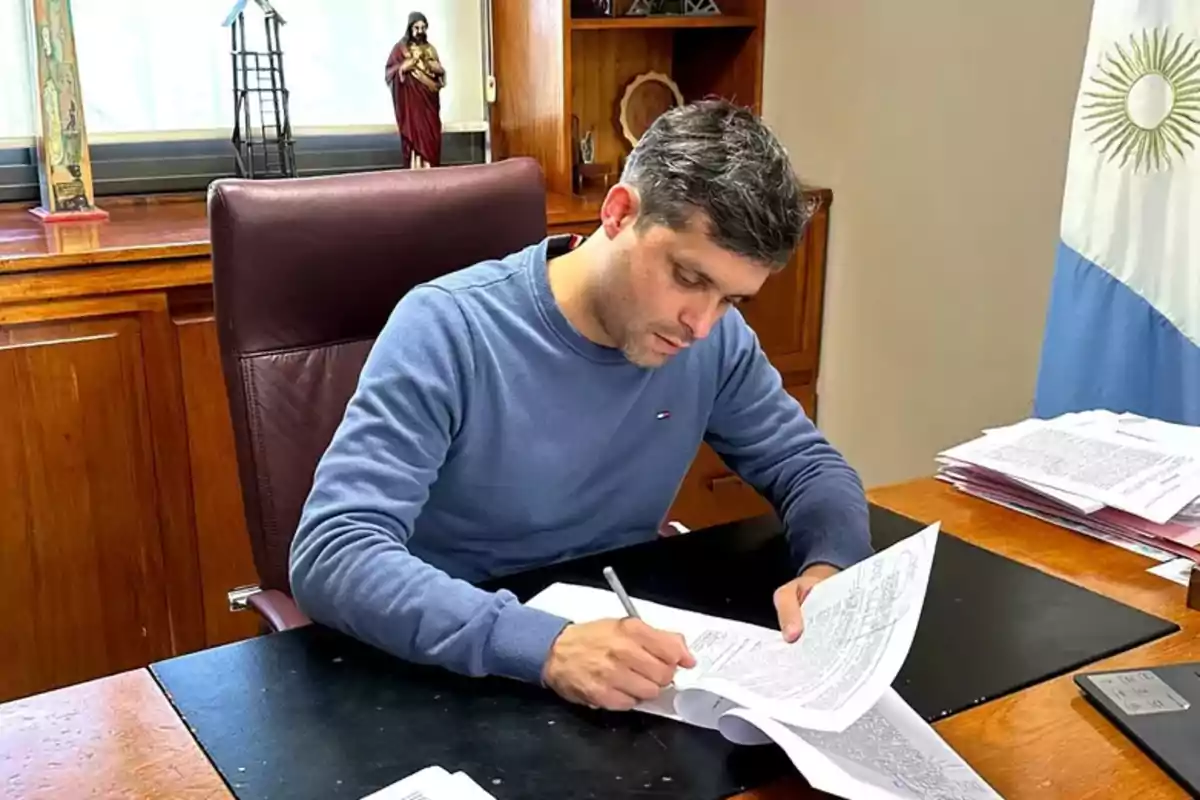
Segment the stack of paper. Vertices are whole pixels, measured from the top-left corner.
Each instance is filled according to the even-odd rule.
[[[1007,427],[986,430],[981,437],[939,453],[939,477],[967,493],[1163,561],[1181,557],[1200,562],[1200,428],[1105,411],[1087,411],[1045,420],[1029,419]]]
[[[495,798],[463,772],[450,773],[440,766],[430,766],[361,799],[364,800],[495,800]]]

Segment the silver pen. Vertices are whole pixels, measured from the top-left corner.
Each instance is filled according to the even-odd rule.
[[[641,618],[615,572],[610,566],[603,569],[603,574],[613,591],[620,600],[625,610],[628,617],[641,620]]]

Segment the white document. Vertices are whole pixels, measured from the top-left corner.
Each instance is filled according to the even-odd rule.
[[[722,733],[731,741],[749,743],[764,737],[778,743],[812,786],[818,790],[852,800],[997,800],[1001,796],[989,785],[893,690],[889,688],[876,704],[843,732],[823,732],[787,726],[747,708],[730,711],[722,720]]]
[[[682,634],[697,661],[697,667],[676,672],[674,691],[639,709],[715,729],[720,715],[733,706],[756,708],[785,723],[825,730],[842,730],[872,706],[892,683],[908,654],[924,602],[940,525],[936,524],[817,584],[802,605],[804,632],[797,643],[787,644],[779,630],[717,618],[634,599],[639,615],[650,626]],[[530,600],[528,605],[580,622],[625,616],[618,598],[608,590],[556,584]]]
[[[496,800],[493,796],[482,788],[466,774],[461,772],[450,773],[440,766],[429,766],[399,781],[362,798],[362,800]]]
[[[1116,419],[1114,426],[1117,431],[1127,435],[1171,447],[1177,450],[1192,452],[1200,452],[1200,426],[1188,426],[1130,414],[1126,414]]]
[[[939,800],[993,800],[999,796],[890,688],[911,647],[926,593],[940,526],[935,524],[816,585],[802,605],[805,627],[799,642],[787,644],[777,630],[677,609],[632,598],[641,618],[650,626],[682,634],[697,660],[696,668],[676,671],[675,684],[652,702],[638,705],[639,710],[718,731],[729,741],[747,746],[776,742],[815,788],[847,798],[933,798]],[[579,622],[626,616],[620,601],[610,590],[554,583],[527,604]]]
[[[1178,558],[1157,565],[1146,570],[1150,573],[1186,587],[1189,586],[1191,573],[1196,564],[1193,560],[1185,558]]]
[[[996,495],[967,486],[957,487],[965,493],[988,501],[1009,509],[1057,526],[1062,527],[1160,562],[1171,561],[1175,555],[1152,545],[1123,536],[1099,530],[1086,524],[1015,503]]]
[[[721,696],[741,706],[763,709],[780,722],[823,730],[842,730],[873,705],[892,683],[908,655],[924,601],[940,526],[935,524],[816,585],[803,603],[804,632],[796,644],[786,644],[778,631],[711,630],[689,645],[700,662],[695,670],[677,680],[683,704],[689,702],[686,690],[692,686]]]
[[[1039,425],[1023,425],[1004,431],[997,431],[939,454],[943,457],[996,471],[1017,479],[1084,496],[1163,525],[1200,496],[1200,453],[1187,453],[1175,447],[1106,430],[1101,426],[1082,428],[1062,428],[1043,420]]]
[[[1062,490],[1032,481],[1019,479],[973,465],[943,457],[938,459],[941,475],[962,482],[981,482],[1004,485],[1010,484],[1025,488],[1054,500],[1082,514],[1091,514],[1106,507],[1104,503],[1085,496]]]

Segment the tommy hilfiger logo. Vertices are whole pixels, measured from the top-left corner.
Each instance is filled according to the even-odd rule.
[[[656,420],[662,421],[669,419],[671,415],[669,410],[661,410],[656,416]]]

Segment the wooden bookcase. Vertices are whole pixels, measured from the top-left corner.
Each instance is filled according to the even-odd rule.
[[[716,0],[723,14],[710,17],[657,16],[572,19],[570,0],[494,0],[493,31],[497,99],[493,111],[493,145],[495,157],[532,156],[542,164],[549,192],[573,195],[573,118],[578,118],[580,130],[594,130],[597,162],[611,164],[616,171],[631,148],[620,133],[619,104],[626,85],[637,75],[651,70],[667,74],[678,86],[685,102],[718,95],[761,113],[765,0]],[[828,190],[808,187],[822,202],[806,236],[786,269],[771,277],[761,293],[741,309],[789,391],[814,417],[823,305],[826,236],[832,195]],[[670,515],[693,528],[744,518],[770,510],[763,498],[731,472],[711,449],[703,445],[680,489]],[[596,230],[595,216],[577,219],[571,229],[586,235]],[[579,208],[596,207],[599,194],[572,198]],[[618,15],[628,8],[630,0],[616,0]]]
[[[722,15],[706,17],[663,16],[649,17],[571,18],[571,0],[501,0],[493,6],[494,71],[497,83],[497,97],[492,116],[493,149],[497,158],[525,155],[537,158],[544,168],[549,192],[573,193],[573,118],[578,118],[580,131],[595,130],[596,162],[618,166],[631,147],[620,134],[618,106],[625,87],[638,74],[653,70],[670,76],[678,85],[686,102],[715,95],[761,111],[764,0],[718,0]],[[629,1],[616,0],[618,13],[628,7]]]

